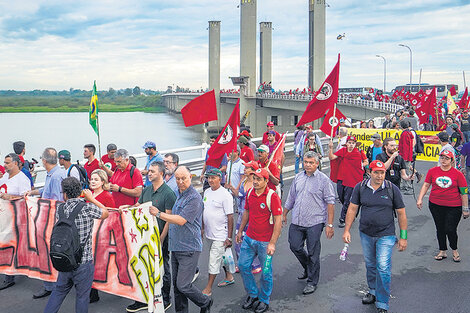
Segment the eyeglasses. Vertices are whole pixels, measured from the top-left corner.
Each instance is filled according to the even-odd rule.
[[[446,160],[452,160],[452,158],[445,156],[441,155],[443,156],[440,156],[441,159]]]
[[[177,162],[167,161],[169,160],[164,160],[163,163],[168,164],[174,163],[173,164]]]

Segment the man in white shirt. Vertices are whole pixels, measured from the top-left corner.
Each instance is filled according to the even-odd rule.
[[[9,153],[5,158],[4,165],[5,169],[5,173],[0,180],[0,198],[7,200],[14,200],[20,198],[23,194],[31,189],[31,183],[28,177],[21,171],[20,166],[20,159],[18,155],[14,153]],[[14,277],[16,276],[5,275],[4,281],[0,286],[0,290],[8,288],[15,284]]]
[[[80,174],[78,169],[76,166],[72,166],[71,159],[71,155],[69,151],[67,150],[62,150],[58,152],[59,166],[63,166],[67,174],[67,177],[74,177],[79,181],[81,181]]]
[[[229,191],[221,186],[222,172],[218,169],[212,169],[205,174],[210,186],[204,193],[203,201],[204,205],[203,220],[203,231],[210,244],[209,266],[208,270],[209,276],[207,286],[202,292],[210,296],[212,293],[212,286],[220,269],[226,249],[232,247],[233,221],[233,200]],[[225,281],[220,282],[217,286],[222,287],[230,285],[234,283],[234,276],[229,272],[228,268],[224,267],[225,275]]]

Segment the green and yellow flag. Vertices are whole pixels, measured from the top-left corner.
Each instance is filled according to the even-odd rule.
[[[454,110],[458,109],[457,108],[457,105],[456,105],[454,100],[449,91],[448,90],[447,97],[447,105],[449,114],[452,114]]]
[[[93,87],[91,100],[89,110],[89,122],[92,127],[97,135],[99,136],[98,119],[98,99],[96,87],[96,81],[94,81],[94,85]]]

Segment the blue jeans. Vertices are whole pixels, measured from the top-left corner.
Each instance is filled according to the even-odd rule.
[[[269,304],[269,299],[272,292],[273,282],[272,273],[272,269],[271,267],[266,275],[262,270],[260,280],[260,288],[258,288],[253,274],[252,273],[252,264],[257,255],[262,266],[264,266],[267,254],[267,248],[268,242],[256,241],[245,235],[242,244],[238,264],[246,292],[250,297],[257,298],[264,303]]]
[[[89,262],[82,264],[75,270],[71,272],[59,272],[55,286],[44,310],[44,313],[54,313],[58,312],[62,303],[74,284],[76,289],[76,298],[75,313],[88,313],[89,297],[94,275],[94,266],[93,261],[89,261]]]
[[[470,131],[464,131],[463,133],[465,138],[465,142],[468,143],[466,142],[470,142]]]
[[[299,169],[301,161],[301,157],[299,156],[297,157],[296,155],[295,162],[295,174],[299,173]],[[295,149],[294,150],[295,152]]]
[[[393,248],[397,241],[396,235],[377,237],[371,237],[360,231],[360,235],[367,272],[367,283],[371,294],[376,296],[376,307],[387,310],[389,309],[389,304],[391,280],[391,259]]]

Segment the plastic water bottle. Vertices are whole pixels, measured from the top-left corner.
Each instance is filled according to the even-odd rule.
[[[347,243],[346,242],[340,254],[339,258],[341,261],[345,261],[347,257],[348,253],[348,250],[349,244]]]
[[[267,254],[266,258],[263,268],[263,272],[264,274],[268,274],[270,272],[271,268],[272,259],[272,255]]]
[[[223,261],[229,272],[233,274],[236,270],[233,254],[230,248],[226,249],[224,254],[223,257]]]

